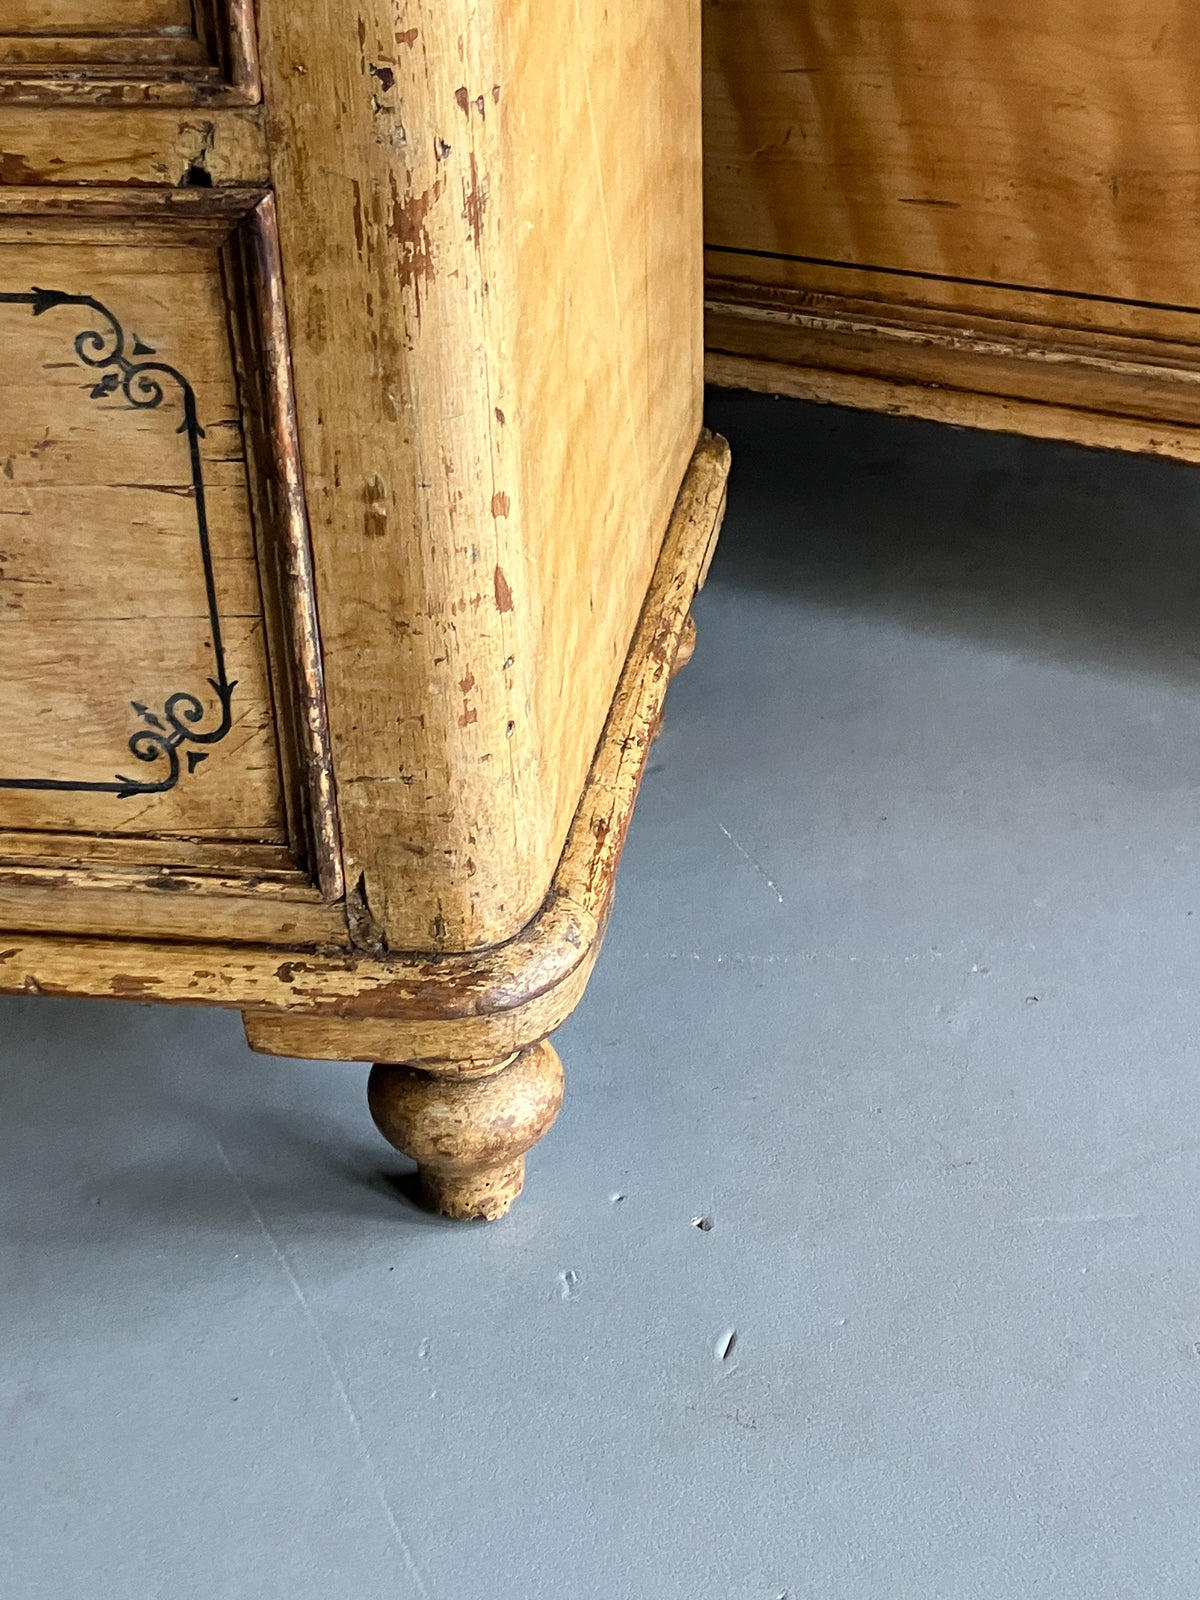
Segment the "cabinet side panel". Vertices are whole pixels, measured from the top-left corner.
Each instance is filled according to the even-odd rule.
[[[360,941],[393,949],[476,948],[507,938],[528,920],[547,890],[699,421],[698,43],[689,5],[673,0],[648,22],[631,0],[573,5],[370,0],[351,12],[329,0],[302,9],[266,0],[260,14],[266,85],[346,872]]]
[[[623,0],[611,5],[543,0],[518,8],[511,55],[516,68],[512,113],[520,307],[514,362],[522,440],[521,512],[541,591],[539,690],[543,716],[540,784],[522,803],[540,822],[538,877],[545,882],[571,821],[652,572],[658,549],[702,422],[702,258],[699,9],[691,0]]]

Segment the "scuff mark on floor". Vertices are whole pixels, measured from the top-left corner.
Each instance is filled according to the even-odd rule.
[[[784,898],[776,883],[770,878],[761,866],[723,824],[718,823],[720,830],[738,852],[754,870],[775,896],[777,900],[781,905],[785,903]]]

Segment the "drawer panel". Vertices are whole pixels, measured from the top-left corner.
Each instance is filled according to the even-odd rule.
[[[4,341],[6,381],[0,388],[0,707],[0,728],[0,826],[113,832],[150,831],[284,840],[284,816],[264,644],[264,623],[220,262],[216,252],[195,247],[0,244],[0,336]]]
[[[7,35],[21,36],[90,35],[126,36],[155,33],[178,36],[196,35],[196,22],[192,0],[5,0],[0,9],[0,31]]]
[[[298,563],[275,468],[263,351],[270,346],[245,266],[244,231],[224,216],[205,216],[203,195],[185,216],[125,220],[76,214],[0,219],[0,334],[6,354],[0,396],[0,858],[50,862],[69,857],[197,872],[270,871],[316,880],[312,795],[300,777],[321,765],[320,753],[300,748],[299,728],[311,725],[319,667],[296,640],[306,600],[285,582]]]
[[[196,25],[192,0],[5,0],[0,12],[0,28],[5,34],[35,36],[74,34],[121,36],[155,33],[181,35],[195,35]]]
[[[256,100],[259,92],[251,0],[37,0],[2,0],[0,7],[0,100],[66,99],[121,104],[155,100],[176,103]]]

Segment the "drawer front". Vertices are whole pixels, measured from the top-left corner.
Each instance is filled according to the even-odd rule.
[[[188,42],[196,40],[197,20],[192,0],[7,0],[0,18],[0,26],[7,37],[46,41],[68,37],[83,40],[107,38],[114,41],[114,49],[135,50],[144,39],[152,37]],[[120,40],[127,41],[123,47],[115,43]]]
[[[288,478],[286,351],[282,329],[271,327],[270,215],[255,196],[192,194],[113,199],[118,215],[107,216],[105,193],[27,192],[27,216],[9,190],[0,219],[0,325],[6,377],[0,388],[0,859],[151,866],[206,873],[266,872],[314,884],[330,851],[327,759],[311,738],[319,719],[319,676],[300,491]]]
[[[147,102],[184,103],[253,102],[259,95],[251,0],[6,0],[0,11],[0,101],[91,101],[115,107]]]

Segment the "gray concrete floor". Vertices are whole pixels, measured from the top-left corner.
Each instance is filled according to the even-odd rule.
[[[1200,476],[1175,467],[740,396],[715,396],[712,419],[733,437],[739,463],[726,539],[698,612],[700,644],[652,758],[605,954],[584,1005],[559,1037],[570,1090],[559,1126],[531,1161],[531,1188],[509,1220],[489,1228],[447,1224],[414,1211],[392,1188],[403,1169],[367,1123],[363,1070],[252,1058],[233,1016],[10,999],[1,1006],[0,1590],[8,1600],[863,1600],[1159,1600],[1200,1594],[1200,879]]]

